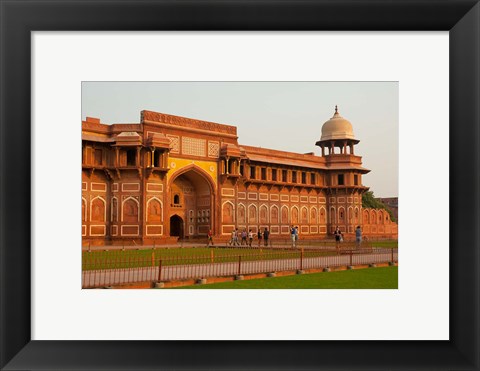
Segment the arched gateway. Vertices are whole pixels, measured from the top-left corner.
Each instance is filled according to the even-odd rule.
[[[213,182],[209,175],[203,170],[197,166],[191,165],[175,173],[169,182],[169,210],[168,212],[170,224],[169,226],[170,236],[176,236],[188,238],[192,238],[206,235],[210,229],[214,229],[215,212],[214,201],[214,191]]]
[[[179,216],[178,215],[174,215],[170,217],[170,236],[174,236],[182,238],[184,237],[184,229],[183,225],[184,223],[183,219]]]

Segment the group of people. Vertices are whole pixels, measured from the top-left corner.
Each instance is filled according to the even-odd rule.
[[[336,243],[337,248],[339,248],[339,243],[342,242],[343,242],[343,235],[341,231],[337,225],[336,228],[334,232],[334,235]],[[362,235],[361,228],[360,226],[357,226],[355,232],[355,236],[356,244],[357,248],[360,248],[361,243],[362,239]]]
[[[228,245],[233,246],[247,246],[251,247],[255,236],[257,237],[258,245],[260,247],[263,239],[264,243],[264,246],[268,246],[270,234],[269,230],[265,227],[263,233],[260,229],[256,234],[251,229],[247,232],[245,228],[240,232],[237,228],[231,231],[231,238],[228,243]],[[213,231],[210,229],[207,235],[207,247],[211,245],[214,246],[213,237]]]
[[[265,228],[263,232],[260,230],[255,234],[251,229],[247,232],[245,228],[240,232],[237,227],[236,229],[232,230],[231,235],[231,240],[227,243],[231,246],[247,246],[251,247],[256,235],[258,243],[259,248],[263,240],[264,242],[264,246],[268,246],[270,233],[268,229],[269,228]]]
[[[266,226],[263,232],[260,230],[255,234],[251,229],[247,232],[245,228],[243,231],[239,232],[238,228],[231,231],[231,240],[227,243],[231,246],[247,246],[251,247],[255,236],[256,235],[259,248],[261,245],[263,239],[264,243],[264,246],[268,246],[270,233]],[[290,230],[292,242],[292,247],[296,247],[299,237],[298,226],[292,226]],[[334,234],[337,248],[339,248],[339,243],[343,241],[343,234],[337,225]],[[362,234],[360,226],[357,226],[355,231],[356,243],[358,249],[360,247],[362,239]],[[207,247],[211,245],[214,246],[213,239],[213,233],[211,228],[208,233]]]

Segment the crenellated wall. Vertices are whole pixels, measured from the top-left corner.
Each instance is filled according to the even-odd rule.
[[[398,227],[397,223],[392,221],[389,214],[386,210],[380,209],[376,209],[366,208],[362,210],[362,230],[364,236],[368,236],[372,238],[398,238]]]

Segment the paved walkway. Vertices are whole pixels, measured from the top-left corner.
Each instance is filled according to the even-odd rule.
[[[92,251],[117,250],[131,250],[148,249],[157,248],[155,249],[168,248],[179,248],[206,247],[206,245],[199,242],[185,242],[183,243],[166,244],[158,245],[116,245],[82,246],[82,251],[88,251],[89,249]]]
[[[94,251],[117,250],[139,250],[156,248],[157,249],[182,248],[197,248],[208,247],[205,242],[198,241],[193,242],[189,242],[160,245],[116,245],[82,246],[82,251]],[[297,244],[297,248],[314,249],[335,249],[336,246],[335,241],[326,240],[328,241],[302,241]],[[263,244],[259,247],[255,240],[251,247],[244,245],[230,245],[226,243],[219,243],[213,246],[213,248],[240,248],[251,249],[266,248]],[[280,240],[276,241],[274,240],[267,248],[291,249],[293,244],[288,240]],[[354,242],[350,242],[339,245],[342,247],[355,246]],[[364,244],[364,246],[369,246],[368,244]]]
[[[391,251],[370,254],[360,254],[311,257],[305,258],[280,259],[216,263],[204,264],[192,264],[169,266],[164,266],[159,277],[159,267],[126,268],[118,269],[87,271],[82,272],[82,288],[111,286],[129,283],[179,280],[226,276],[284,271],[341,266],[370,264],[375,263],[385,263],[391,261]],[[398,262],[398,252],[394,251],[393,259]]]

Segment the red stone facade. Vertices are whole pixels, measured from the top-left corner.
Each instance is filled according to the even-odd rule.
[[[328,239],[337,225],[347,235],[353,236],[356,225],[362,226],[364,234],[382,237],[397,237],[397,224],[390,221],[386,212],[362,209],[362,193],[369,189],[362,184],[362,175],[370,171],[362,167],[361,157],[354,154],[353,149],[358,140],[322,140],[316,143],[322,148],[322,156],[294,153],[242,145],[238,143],[237,127],[147,111],[142,111],[140,123],[103,125],[99,119],[89,118],[82,122],[82,234],[84,243],[101,244],[158,244],[176,241],[180,237],[192,239],[205,236],[211,228],[216,239],[227,240],[233,228],[253,230],[269,228],[272,238],[288,238],[291,225],[298,226],[301,239]]]

